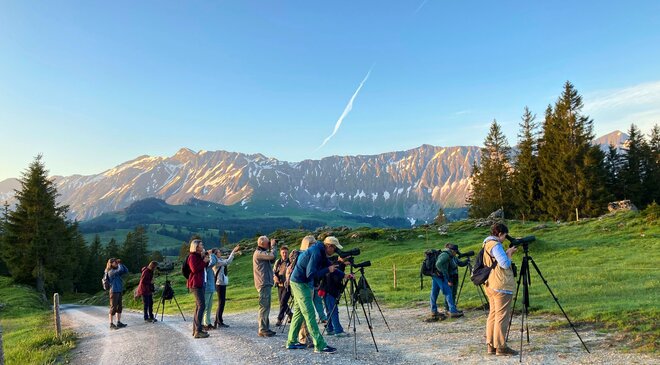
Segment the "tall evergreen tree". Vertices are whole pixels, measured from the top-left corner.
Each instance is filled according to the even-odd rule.
[[[145,228],[142,226],[137,226],[132,232],[128,232],[121,250],[121,257],[123,262],[130,271],[136,272],[147,263],[148,257],[147,245],[148,239]]]
[[[624,149],[625,153],[624,158],[624,165],[621,174],[624,190],[624,197],[630,200],[639,207],[643,207],[644,201],[644,181],[646,177],[645,155],[646,143],[643,135],[636,125],[632,124],[628,132],[629,138],[626,142]]]
[[[473,168],[472,178],[472,187],[468,200],[470,217],[483,217],[498,209],[502,208],[505,213],[513,211],[512,188],[510,173],[510,147],[506,138],[502,132],[500,127],[495,119],[491,125],[489,133],[484,142],[484,148],[481,149],[481,162],[479,168]]]
[[[514,165],[514,170],[512,178],[514,203],[518,212],[526,219],[532,219],[536,217],[535,210],[535,202],[538,198],[539,194],[538,189],[539,181],[537,165],[537,124],[535,121],[536,115],[532,114],[528,107],[525,107],[520,126],[521,130],[518,136],[519,140],[517,145],[518,153]]]
[[[608,151],[605,157],[606,181],[606,189],[618,200],[624,199],[623,185],[621,179],[621,173],[623,166],[623,156],[618,152],[618,148],[611,144],[608,147]]]
[[[582,98],[570,82],[565,82],[564,90],[553,107],[548,107],[543,125],[543,136],[539,144],[538,162],[539,166],[539,175],[541,183],[539,205],[545,216],[555,219],[571,220],[576,218],[576,209],[583,216],[593,216],[602,212],[605,208],[600,202],[603,198],[597,194],[606,191],[604,187],[605,181],[598,178],[606,175],[602,164],[593,165],[598,154],[593,145],[593,121],[587,116],[582,114],[583,103]],[[600,201],[595,204],[594,199]]]
[[[48,291],[60,289],[59,284],[71,282],[73,278],[72,270],[76,262],[72,248],[72,240],[76,230],[66,219],[67,206],[57,204],[56,200],[58,195],[54,184],[47,176],[47,171],[39,154],[20,178],[21,189],[16,191],[16,209],[9,212],[4,228],[5,232],[0,253],[8,267],[14,280],[18,282],[35,285],[38,292],[44,294]]]
[[[106,261],[103,248],[100,237],[97,233],[89,247],[89,254],[85,271],[85,280],[82,281],[80,290],[89,293],[94,293],[100,290],[100,278],[104,270],[106,263]]]
[[[117,242],[114,238],[111,238],[107,245],[105,249],[105,256],[104,264],[108,259],[113,258],[117,258],[121,255],[121,250]]]
[[[647,162],[646,164],[648,169],[647,177],[645,181],[646,202],[649,204],[653,202],[660,203],[660,127],[656,124],[652,129],[648,145]]]

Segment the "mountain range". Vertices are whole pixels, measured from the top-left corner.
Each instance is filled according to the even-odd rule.
[[[104,213],[123,209],[137,201],[148,198],[159,198],[170,204],[184,204],[192,198],[227,205],[239,204],[246,211],[254,203],[328,211],[332,210],[364,216],[399,217],[407,218],[411,222],[433,220],[440,207],[450,208],[463,207],[470,187],[469,178],[473,163],[479,163],[480,149],[476,146],[443,147],[423,145],[410,150],[371,155],[325,157],[320,160],[305,160],[297,163],[282,161],[259,154],[247,154],[223,151],[193,151],[184,147],[171,157],[142,156],[95,175],[53,176],[62,203],[70,205],[70,217],[80,220],[91,219]],[[12,201],[13,192],[19,185],[16,179],[0,180],[0,200]],[[616,131],[597,139],[598,144],[612,143],[619,145],[626,135]]]

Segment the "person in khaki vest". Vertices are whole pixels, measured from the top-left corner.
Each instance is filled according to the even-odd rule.
[[[502,223],[492,224],[490,235],[483,241],[484,253],[484,266],[491,266],[494,260],[498,263],[490,273],[485,285],[490,308],[486,329],[487,354],[491,355],[504,356],[517,355],[516,351],[508,347],[506,343],[506,331],[512,314],[513,292],[515,288],[515,280],[511,264],[511,257],[516,251],[516,247],[511,247],[505,251],[502,244],[508,233],[508,228]]]

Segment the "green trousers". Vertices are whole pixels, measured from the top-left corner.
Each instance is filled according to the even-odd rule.
[[[288,336],[287,346],[298,342],[298,334],[304,320],[308,331],[313,341],[316,350],[320,351],[325,348],[327,344],[322,336],[317,323],[315,309],[313,303],[313,287],[305,283],[302,284],[291,281],[290,288],[294,299],[293,308],[293,315]]]

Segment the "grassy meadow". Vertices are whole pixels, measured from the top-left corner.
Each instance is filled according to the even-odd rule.
[[[641,351],[656,351],[660,337],[658,326],[660,288],[660,227],[657,215],[628,212],[578,222],[548,223],[511,221],[507,222],[512,235],[517,237],[535,235],[537,240],[529,245],[529,252],[567,313],[574,322],[599,326],[604,331],[616,330],[625,333],[631,346]],[[480,249],[481,242],[487,236],[488,228],[475,228],[475,221],[467,220],[448,224],[447,234],[440,234],[435,226],[410,229],[345,228],[332,231],[348,249],[359,247],[362,253],[355,261],[371,260],[372,266],[365,269],[366,275],[381,305],[392,308],[418,306],[421,314],[427,312],[430,283],[429,277],[424,277],[424,289],[420,290],[419,268],[425,249],[442,247],[447,242],[457,243],[463,252]],[[251,254],[252,241],[245,241],[246,251],[229,268],[230,283],[227,306],[227,312],[255,308],[259,299],[253,285]],[[532,270],[530,296],[532,313],[562,314],[536,272]],[[173,283],[179,303],[188,316],[195,303],[185,288],[185,281],[177,267],[170,277]],[[481,305],[476,288],[467,280],[458,303],[460,308],[475,308]],[[299,246],[300,239],[307,233],[299,230],[276,231],[273,235],[293,247]],[[105,292],[85,301],[98,304],[106,303]],[[520,269],[522,255],[521,248],[513,258]],[[139,309],[141,303],[125,299],[127,305]],[[397,289],[393,285],[393,265],[397,268]],[[129,287],[137,284],[138,276],[127,278]],[[173,303],[167,306],[167,313],[177,313]],[[162,275],[155,280],[160,284],[165,280]],[[563,319],[556,325],[567,325]]]
[[[4,352],[5,360],[7,365],[18,364],[49,364],[64,361],[66,352],[75,347],[75,335],[69,331],[63,331],[62,340],[58,340],[55,335],[53,316],[49,304],[42,301],[39,295],[31,288],[20,285],[15,285],[10,278],[0,276],[0,323],[3,332]]]

